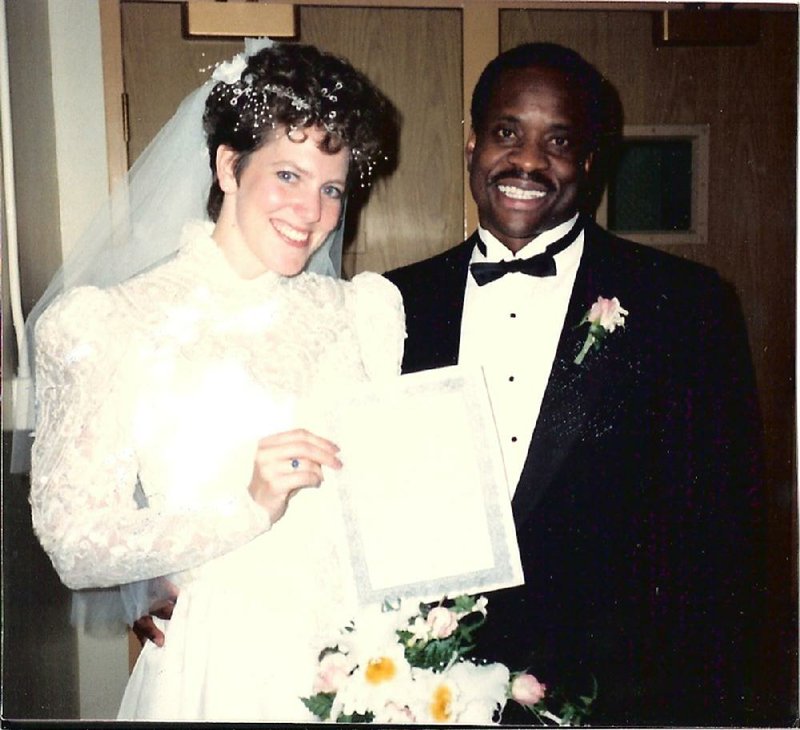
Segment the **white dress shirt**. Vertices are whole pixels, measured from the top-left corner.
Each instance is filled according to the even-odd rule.
[[[521,273],[512,273],[479,287],[470,273],[467,277],[460,338],[459,364],[478,365],[483,368],[500,440],[510,492],[513,497],[524,464],[551,370],[584,245],[584,235],[582,231],[574,242],[555,256],[557,275],[550,277],[539,277]],[[486,248],[485,257],[476,245],[470,262],[495,262],[529,258],[544,251],[546,247],[569,232],[578,215],[570,220],[537,236],[515,255],[485,229],[479,227],[479,235]]]

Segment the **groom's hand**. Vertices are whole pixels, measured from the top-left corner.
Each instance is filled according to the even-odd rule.
[[[150,605],[148,614],[140,617],[135,621],[131,628],[142,646],[149,640],[159,647],[164,646],[165,636],[153,620],[153,616],[167,620],[171,619],[179,594],[179,589],[175,584],[165,578],[161,577],[156,580],[161,597]]]
[[[159,647],[164,645],[165,637],[164,633],[159,629],[153,620],[153,616],[160,618],[169,620],[171,618],[175,604],[175,600],[166,600],[158,603],[151,607],[149,614],[142,616],[134,622],[131,628],[137,638],[142,646],[149,640]]]
[[[267,511],[273,523],[277,522],[286,511],[290,498],[300,489],[319,486],[323,480],[322,465],[339,470],[342,465],[337,455],[339,449],[335,444],[304,429],[297,429],[275,434],[262,439],[258,443],[251,482],[248,488],[253,499]]]

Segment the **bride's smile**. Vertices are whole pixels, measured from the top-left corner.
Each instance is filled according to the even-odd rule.
[[[280,129],[244,161],[244,165],[237,165],[240,155],[228,146],[220,146],[217,153],[217,173],[224,196],[221,211],[213,236],[236,272],[244,278],[254,278],[268,271],[291,277],[302,271],[310,256],[316,251],[339,222],[349,163],[349,150],[346,146],[334,153],[323,152],[319,145],[325,133],[318,128],[308,128],[302,140],[296,140]]]

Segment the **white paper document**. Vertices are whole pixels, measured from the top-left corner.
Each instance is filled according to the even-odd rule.
[[[411,597],[426,601],[517,585],[524,583],[500,448],[482,371],[456,366],[408,375],[358,388],[335,406],[331,437],[340,447],[344,466],[337,478],[354,581],[359,603],[365,604],[400,597]]]

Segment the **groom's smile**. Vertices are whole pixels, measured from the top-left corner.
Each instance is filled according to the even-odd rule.
[[[580,98],[570,92],[567,76],[553,69],[532,67],[508,70],[500,78],[489,102],[482,129],[472,131],[466,148],[471,190],[478,207],[480,223],[513,252],[517,252],[535,236],[569,219],[578,209],[582,185],[593,158],[586,152],[589,120]]]

